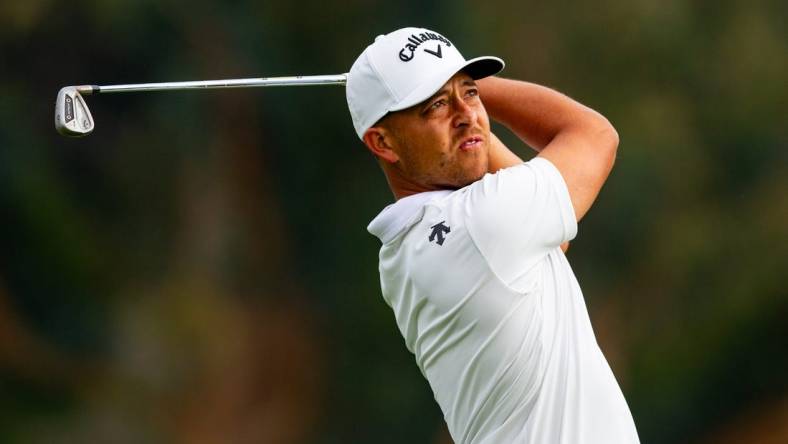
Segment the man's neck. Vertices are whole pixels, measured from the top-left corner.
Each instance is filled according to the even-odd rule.
[[[425,192],[436,191],[445,188],[427,186],[415,182],[405,177],[395,168],[385,165],[384,164],[383,170],[390,188],[396,200],[399,200],[405,197]]]

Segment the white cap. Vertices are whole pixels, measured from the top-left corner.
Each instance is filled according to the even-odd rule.
[[[422,28],[403,28],[378,37],[366,48],[353,64],[347,76],[346,93],[348,105],[357,135],[362,139],[365,132],[389,112],[402,110],[415,105],[431,97],[456,73],[463,70],[475,80],[499,73],[504,68],[504,62],[498,57],[479,57],[466,61],[455,46],[441,34]]]

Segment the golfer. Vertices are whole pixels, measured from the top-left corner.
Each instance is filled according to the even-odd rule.
[[[347,101],[357,135],[377,158],[396,200],[372,221],[367,229],[380,239],[379,268],[383,298],[393,310],[399,330],[433,391],[455,443],[631,444],[639,442],[633,419],[615,378],[596,341],[580,288],[564,253],[581,220],[594,202],[615,161],[618,134],[602,115],[553,90],[529,83],[491,76],[503,69],[503,61],[492,56],[465,60],[451,40],[436,32],[420,28],[404,28],[379,37],[357,58],[347,77]],[[525,163],[490,132],[490,118],[502,123],[539,154]]]

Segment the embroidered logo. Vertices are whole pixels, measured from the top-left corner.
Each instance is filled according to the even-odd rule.
[[[446,235],[451,231],[449,226],[444,225],[445,221],[442,221],[430,227],[432,231],[428,239],[430,243],[434,241],[441,247],[445,240],[444,232]]]
[[[442,50],[440,44],[438,44],[437,49],[436,51],[432,51],[426,48],[424,48],[424,51],[435,56],[439,58],[442,58]]]
[[[407,42],[400,50],[398,54],[401,61],[406,62],[412,60],[418,47],[423,44],[432,41],[437,41],[438,43],[437,49],[433,51],[423,47],[424,52],[428,53],[442,59],[442,54],[441,43],[445,44],[448,48],[452,46],[451,42],[440,34],[429,32],[424,32],[426,33],[413,34],[408,37]]]

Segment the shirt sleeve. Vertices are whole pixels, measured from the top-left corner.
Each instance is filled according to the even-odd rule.
[[[577,221],[566,184],[557,168],[547,159],[536,157],[528,162],[487,175],[479,181],[469,186],[464,194],[464,210],[467,229],[472,239],[495,273],[508,285],[520,277],[551,251],[577,235]]]

